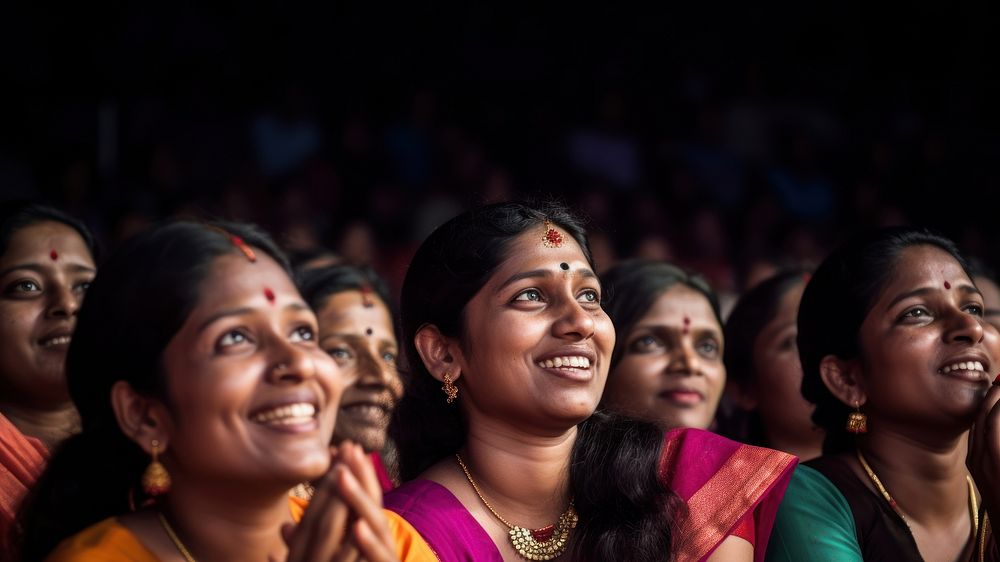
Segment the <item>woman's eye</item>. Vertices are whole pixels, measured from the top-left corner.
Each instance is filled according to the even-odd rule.
[[[87,282],[82,282],[76,285],[76,289],[82,292],[85,292],[89,290],[91,286],[91,281],[85,281]]]
[[[223,335],[219,340],[218,345],[220,347],[231,347],[248,341],[246,334],[239,330],[233,330]]]
[[[306,326],[302,326],[294,330],[290,339],[294,342],[311,341],[315,339],[314,330],[310,327]]]
[[[337,363],[342,365],[344,364],[353,358],[352,350],[346,347],[332,347],[325,350]]]
[[[528,289],[518,294],[514,299],[514,301],[525,301],[538,302],[542,301],[542,296],[541,292],[536,289]]]
[[[926,309],[922,308],[915,308],[906,312],[901,316],[904,318],[923,318],[929,315],[929,313]]]
[[[661,346],[660,341],[652,335],[644,335],[634,340],[630,347],[631,350],[637,352],[645,352],[653,350]]]
[[[779,346],[779,350],[786,351],[791,349],[796,346],[796,335],[794,334],[787,337],[780,342]]]
[[[718,357],[719,347],[717,342],[713,340],[704,340],[698,344],[697,349],[700,354],[706,357],[713,358]]]
[[[579,296],[579,301],[588,304],[595,304],[600,302],[600,297],[596,290],[586,290]]]
[[[41,289],[38,283],[30,280],[24,280],[13,283],[8,290],[9,293],[26,293],[39,292]]]
[[[396,364],[396,355],[390,352],[386,352],[382,354],[382,358],[387,364],[394,365]]]
[[[970,314],[981,317],[984,315],[983,307],[977,304],[973,304],[966,307],[966,311]]]

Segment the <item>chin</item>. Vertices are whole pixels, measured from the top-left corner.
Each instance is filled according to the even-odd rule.
[[[352,428],[343,434],[337,433],[334,437],[334,444],[339,444],[344,441],[348,440],[361,446],[367,454],[376,451],[380,451],[384,448],[387,438],[385,429],[371,428]]]

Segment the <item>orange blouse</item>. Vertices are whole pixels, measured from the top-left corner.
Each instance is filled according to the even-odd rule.
[[[83,562],[97,560],[104,562],[159,562],[158,558],[144,546],[134,534],[112,517],[102,521],[63,541],[51,555],[47,558],[45,562]],[[434,562],[436,558],[428,546],[414,529],[403,519],[391,511],[384,510],[391,533],[395,539],[396,553],[402,562]],[[308,503],[303,500],[290,497],[290,507],[294,521],[299,521],[303,515]]]

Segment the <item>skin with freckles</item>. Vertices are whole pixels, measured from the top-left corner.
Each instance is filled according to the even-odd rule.
[[[625,338],[625,352],[610,378],[604,399],[609,407],[627,414],[656,422],[665,428],[680,427],[708,428],[712,423],[726,380],[725,366],[722,361],[723,347],[722,330],[707,299],[699,292],[681,283],[670,288],[657,298],[647,314],[626,334],[619,336]]]
[[[87,245],[75,229],[61,223],[46,221],[27,226],[14,234],[4,255],[0,257],[0,383],[0,410],[26,434],[41,438],[50,445],[71,428],[67,427],[50,435],[44,431],[45,423],[33,424],[31,419],[45,417],[45,412],[72,410],[65,381],[64,361],[76,320],[76,313],[96,272],[96,267]],[[61,252],[58,260],[50,259],[54,248]]]

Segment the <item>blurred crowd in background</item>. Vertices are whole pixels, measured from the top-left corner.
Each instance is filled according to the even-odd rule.
[[[0,110],[0,192],[6,198],[40,198],[84,219],[107,249],[159,219],[177,216],[216,217],[255,222],[269,230],[299,261],[326,256],[350,263],[371,265],[397,287],[414,248],[435,226],[471,205],[526,197],[562,199],[587,215],[595,254],[602,270],[629,257],[665,259],[702,272],[723,295],[734,295],[781,265],[816,265],[832,245],[865,226],[923,224],[956,239],[966,252],[993,264],[1000,255],[989,203],[1000,180],[997,43],[989,14],[908,7],[902,11],[806,6],[770,8],[709,3],[648,11],[531,6],[523,11],[482,6],[445,7],[372,5],[315,8],[292,4],[180,7],[165,3],[55,9],[20,6],[0,24],[8,99]]]

